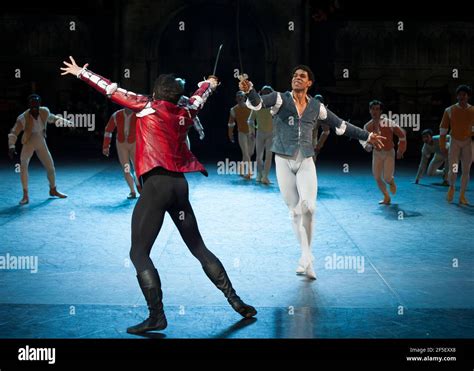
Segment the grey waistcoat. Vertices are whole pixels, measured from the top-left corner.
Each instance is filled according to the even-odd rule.
[[[369,133],[362,129],[344,121],[337,116],[321,104],[320,101],[314,98],[310,98],[305,110],[300,118],[297,111],[291,92],[288,91],[284,93],[276,92],[261,96],[253,88],[247,95],[248,99],[246,104],[250,109],[257,110],[264,108],[270,108],[273,119],[273,131],[272,152],[283,155],[294,156],[299,148],[304,157],[310,157],[314,155],[314,149],[312,143],[312,132],[318,120],[334,129],[338,135],[344,134],[350,137],[365,141],[369,138]]]

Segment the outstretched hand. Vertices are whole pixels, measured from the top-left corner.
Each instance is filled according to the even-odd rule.
[[[81,70],[87,68],[89,64],[87,62],[83,67],[79,67],[72,56],[69,56],[70,60],[70,62],[63,61],[63,62],[66,67],[62,67],[60,68],[63,72],[60,74],[63,75],[71,74],[77,77]]]
[[[372,132],[368,141],[370,143],[376,147],[377,149],[381,149],[384,147],[383,140],[387,139],[386,138],[376,133]]]

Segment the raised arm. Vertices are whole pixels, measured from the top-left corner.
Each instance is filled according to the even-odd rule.
[[[278,92],[274,92],[261,96],[257,92],[253,87],[253,83],[248,80],[243,80],[239,82],[239,89],[245,93],[247,97],[246,105],[249,108],[256,111],[260,110],[262,108],[270,108],[276,105],[278,101],[278,97],[281,101],[281,98]]]
[[[351,138],[354,138],[364,142],[366,142],[371,134],[367,131],[353,125],[345,121],[340,118],[330,110],[321,104],[320,109],[318,120],[320,120],[322,124],[324,124],[335,130],[337,135],[345,135]]]
[[[195,117],[201,109],[202,109],[208,98],[216,89],[218,85],[218,80],[216,76],[209,76],[207,79],[198,83],[198,88],[189,99],[187,107],[193,117]]]
[[[375,133],[371,133],[347,122],[343,120],[336,115],[331,111],[321,104],[320,109],[318,120],[320,120],[321,124],[325,124],[334,129],[337,135],[345,135],[351,138],[358,139],[361,145],[365,148],[368,142],[374,145],[378,148],[383,148],[382,139],[386,139],[385,138]]]
[[[263,108],[270,108],[274,107],[277,103],[279,98],[281,101],[281,97],[279,97],[279,93],[275,91],[271,93],[262,96],[257,93],[255,89],[252,88],[246,95],[247,97],[246,106],[252,110],[257,111]]]
[[[60,115],[56,115],[51,113],[47,107],[42,107],[47,110],[48,114],[47,122],[45,123],[53,123],[57,125],[60,125],[61,123],[66,124],[72,124],[72,122],[71,121],[66,119]]]
[[[118,83],[113,83],[109,80],[91,71],[87,70],[88,64],[85,64],[82,68],[77,65],[74,59],[70,55],[70,62],[63,61],[65,67],[61,67],[62,75],[71,74],[85,82],[100,93],[105,95],[115,103],[123,107],[125,107],[135,112],[143,110],[150,101],[150,97],[134,93],[118,87]]]

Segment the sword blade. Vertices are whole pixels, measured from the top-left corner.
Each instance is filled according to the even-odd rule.
[[[214,66],[212,75],[216,76],[216,72],[218,64],[220,57],[221,52],[223,45],[224,44],[220,44],[216,58]]]

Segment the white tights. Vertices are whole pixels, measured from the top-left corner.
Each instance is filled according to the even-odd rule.
[[[313,215],[315,210],[317,191],[317,180],[316,169],[312,157],[304,158],[299,150],[296,155],[292,157],[275,154],[276,174],[279,188],[284,200],[290,211],[290,215],[295,233],[301,248],[302,256],[301,254],[300,265],[306,267],[313,259],[311,248],[313,229]]]

